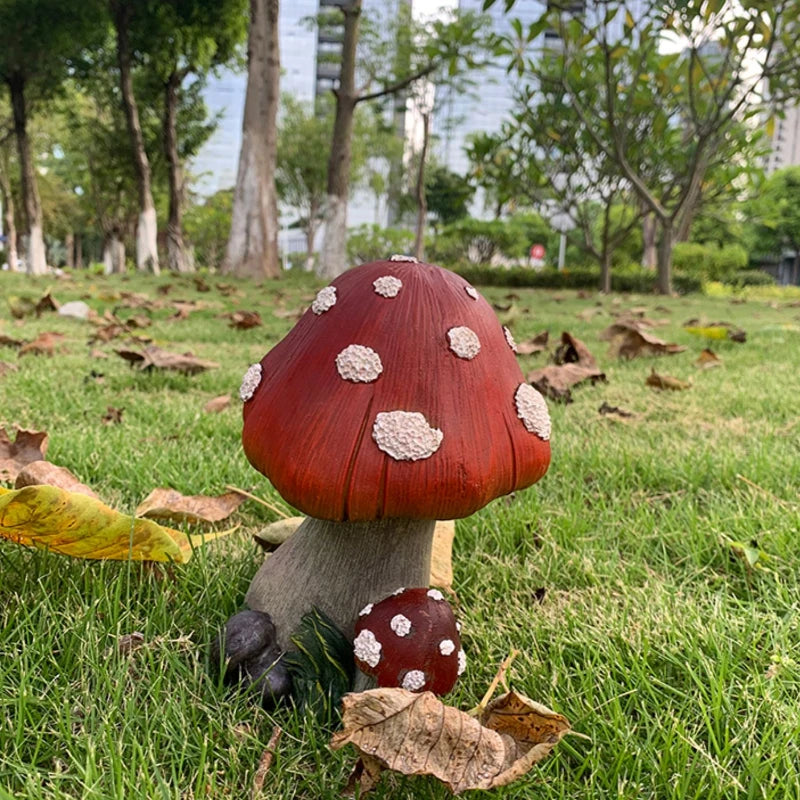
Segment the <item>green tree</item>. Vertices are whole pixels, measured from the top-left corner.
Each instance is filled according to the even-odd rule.
[[[0,78],[9,91],[21,178],[22,198],[28,242],[26,260],[28,273],[37,274],[46,271],[42,209],[28,127],[32,107],[55,96],[68,74],[71,63],[92,40],[103,32],[100,0],[89,0],[76,4],[65,3],[60,0],[1,0],[0,5],[0,29],[6,32],[0,54]]]
[[[467,137],[466,154],[470,164],[469,178],[484,192],[485,203],[491,206],[495,220],[499,219],[505,208],[512,205],[517,196],[519,186],[516,177],[516,165],[514,161],[514,154],[505,137],[501,134],[478,132]]]
[[[575,15],[554,2],[537,21],[527,28],[517,21],[507,48],[517,69],[534,90],[544,82],[556,81],[598,151],[602,152],[658,221],[660,232],[658,256],[658,290],[670,292],[672,244],[698,206],[709,170],[736,157],[739,137],[731,135],[732,128],[798,96],[800,41],[795,33],[800,22],[800,6],[790,2],[765,3],[760,0],[740,0],[735,14],[720,0],[677,1],[643,0],[634,15],[623,0],[603,0],[596,13]],[[547,30],[558,32],[560,46],[544,53],[531,45]],[[673,46],[666,52],[664,41]]]
[[[428,173],[426,179],[426,196],[428,210],[438,224],[447,225],[467,217],[469,212],[469,204],[475,192],[474,186],[464,177],[441,165],[435,165]]]
[[[202,265],[207,267],[218,268],[224,259],[227,242],[231,227],[231,219],[233,194],[232,190],[220,190],[202,202],[188,207],[185,217],[185,227],[188,238],[194,250],[196,260]]]

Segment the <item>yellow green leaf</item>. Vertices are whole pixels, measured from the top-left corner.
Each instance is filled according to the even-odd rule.
[[[93,559],[187,562],[191,556],[194,547],[212,539],[225,535],[235,529],[203,536],[191,536],[179,531],[161,526],[151,520],[132,517],[115,511],[94,498],[46,485],[36,485],[14,490],[0,489],[0,537],[25,546],[40,548],[75,557]]]
[[[686,327],[685,329],[688,333],[710,339],[724,339],[728,338],[728,328],[721,326],[708,326],[706,327]]]

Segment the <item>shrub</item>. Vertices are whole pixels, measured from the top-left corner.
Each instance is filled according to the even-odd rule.
[[[720,247],[692,242],[678,242],[673,249],[673,265],[675,273],[694,277],[702,281],[717,280],[723,280],[736,271],[746,268],[748,263],[748,254],[744,248],[736,244]]]
[[[522,258],[527,252],[529,241],[524,227],[512,225],[502,220],[483,220],[468,218],[446,226],[430,245],[428,254],[430,259],[438,262],[482,264],[489,263],[496,256],[504,256],[508,258]]]
[[[409,253],[413,245],[414,239],[414,233],[407,229],[384,228],[378,225],[365,224],[353,229],[349,235],[347,245],[347,253],[349,261],[354,264],[365,263],[387,258],[391,255]]]
[[[729,274],[722,282],[727,285],[742,288],[748,286],[768,286],[777,285],[774,277],[768,273],[761,270],[753,269],[744,269]]]
[[[233,196],[232,190],[222,190],[207,198],[203,204],[190,207],[186,212],[184,219],[185,232],[195,251],[195,260],[198,265],[216,268],[221,264],[224,258],[231,227],[231,220]]]

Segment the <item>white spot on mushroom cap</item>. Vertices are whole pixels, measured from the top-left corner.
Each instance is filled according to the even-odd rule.
[[[419,263],[417,258],[411,256],[400,254],[395,254],[390,256],[389,260],[395,262],[402,262]]]
[[[449,340],[451,350],[459,357],[467,360],[471,360],[480,352],[481,346],[480,341],[476,333],[468,327],[464,326],[458,326],[447,331],[447,335]]]
[[[405,637],[410,633],[412,625],[410,620],[402,614],[397,614],[390,620],[390,627],[398,637]]]
[[[441,444],[443,437],[442,431],[431,427],[421,412],[394,411],[390,412],[379,412],[374,420],[372,435],[379,449],[398,461],[415,461],[427,458],[434,454]]]
[[[426,679],[425,673],[420,670],[410,670],[404,677],[402,683],[402,688],[411,691],[419,691],[425,685]]]
[[[243,377],[239,391],[240,399],[244,402],[252,398],[262,379],[262,367],[260,363],[255,363],[250,366]]]
[[[458,667],[457,674],[460,676],[465,671],[466,667],[466,655],[463,649],[458,650]]]
[[[319,315],[325,312],[335,305],[337,299],[336,294],[336,287],[329,286],[322,289],[317,293],[316,297],[311,306],[313,313]]]
[[[344,380],[367,383],[376,380],[383,370],[382,362],[377,352],[366,346],[354,344],[348,346],[337,355],[336,359],[337,371]]]
[[[359,617],[369,615],[372,611],[375,604],[369,603],[364,607],[360,610],[358,615]]]
[[[450,639],[444,639],[439,643],[439,647],[440,653],[444,656],[448,656],[452,654],[455,650],[455,643]]]
[[[464,287],[467,294],[474,300],[479,300],[479,292],[473,287],[468,285]]]
[[[517,348],[516,343],[513,336],[511,332],[508,328],[504,326],[503,329],[505,338],[508,345],[513,352],[517,353]]]
[[[387,298],[393,298],[397,296],[402,286],[402,282],[398,277],[387,275],[378,278],[373,282],[373,286],[376,293],[381,296]]]
[[[395,596],[399,595],[405,592],[405,587],[400,587],[393,592],[392,591],[392,595]]]
[[[524,383],[518,387],[514,397],[518,416],[522,421],[526,429],[546,441],[550,439],[551,429],[551,423],[548,408],[543,396],[530,384]]]
[[[426,592],[427,596],[434,600],[439,601],[443,601],[444,599],[442,592],[437,589],[431,589]]]
[[[367,629],[363,629],[354,640],[354,654],[356,658],[372,667],[376,667],[380,660],[382,647],[372,632]]]

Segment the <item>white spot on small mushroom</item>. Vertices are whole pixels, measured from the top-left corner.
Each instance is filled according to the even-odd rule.
[[[401,614],[397,614],[390,620],[390,627],[398,637],[405,637],[410,633],[412,625],[410,620],[405,616]]]
[[[441,444],[443,437],[442,431],[430,426],[421,412],[392,411],[377,413],[373,426],[372,436],[379,449],[398,461],[415,461],[427,458],[434,454]]]
[[[518,387],[514,397],[518,416],[522,421],[526,429],[546,441],[550,439],[551,429],[551,423],[547,405],[542,395],[530,384],[524,383]]]
[[[513,352],[517,353],[517,348],[516,343],[513,336],[511,332],[508,328],[504,326],[503,329],[505,338],[508,345]]]
[[[479,300],[479,294],[475,288],[468,285],[464,287],[467,294],[474,300]]]
[[[364,607],[360,610],[358,616],[360,617],[365,616],[371,613],[374,606],[371,602]]]
[[[400,254],[395,254],[390,256],[389,260],[395,262],[402,262],[419,263],[417,258],[411,256]]]
[[[461,624],[460,622],[456,622],[456,628],[458,632],[461,632],[462,628]]]
[[[255,363],[250,366],[243,377],[239,392],[240,399],[244,402],[252,398],[262,379],[262,367],[260,363]]]
[[[319,315],[325,312],[335,305],[337,299],[336,294],[336,287],[329,286],[322,289],[317,293],[316,297],[311,306],[313,313]]]
[[[354,653],[355,657],[372,667],[376,667],[380,660],[382,647],[372,632],[367,629],[363,629],[354,640]]]
[[[379,295],[386,298],[393,298],[397,296],[402,286],[402,281],[394,276],[388,275],[377,278],[373,283],[374,290]]]
[[[468,360],[473,359],[480,351],[481,347],[479,339],[476,333],[466,326],[458,326],[447,331],[447,335],[449,340],[451,350],[459,357]]]
[[[400,587],[393,592],[392,591],[392,595],[395,596],[402,594],[405,590],[405,587]]]
[[[443,601],[444,599],[442,592],[437,589],[431,589],[426,592],[427,596],[434,600],[439,601]]]
[[[465,671],[466,667],[466,655],[463,649],[458,650],[458,667],[457,674],[460,676]]]
[[[444,656],[449,656],[454,652],[455,648],[455,643],[450,639],[444,639],[439,643],[439,647],[440,653]]]
[[[337,371],[344,380],[367,383],[376,380],[383,370],[381,359],[375,351],[368,347],[354,344],[347,347],[338,354],[336,358]]]
[[[402,683],[402,688],[411,691],[419,691],[425,684],[426,680],[425,673],[420,670],[410,670],[404,677]]]

